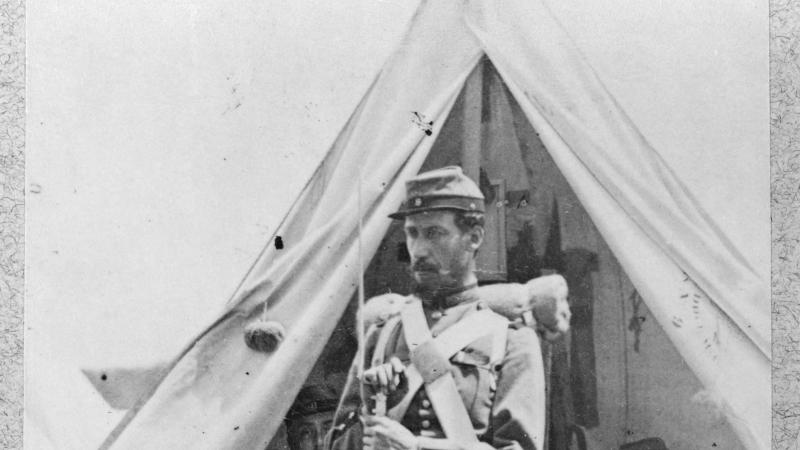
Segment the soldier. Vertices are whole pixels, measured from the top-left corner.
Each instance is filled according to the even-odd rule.
[[[532,328],[515,323],[492,311],[477,284],[475,256],[484,239],[484,198],[478,186],[457,167],[447,167],[418,175],[406,183],[407,197],[400,210],[389,217],[403,221],[412,274],[417,287],[413,295],[405,297],[389,294],[371,299],[368,305],[382,305],[381,319],[370,326],[365,339],[365,359],[367,366],[361,381],[357,379],[358,360],[354,362],[325,447],[333,449],[445,449],[468,448],[541,449],[545,431],[545,380],[539,339]]]
[[[303,388],[298,395],[286,418],[288,448],[292,450],[321,450],[323,446],[323,441],[326,433],[331,424],[333,413],[336,407],[337,398],[332,389],[322,385],[311,385]]]

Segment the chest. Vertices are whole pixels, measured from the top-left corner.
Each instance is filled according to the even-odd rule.
[[[493,340],[491,335],[485,335],[477,338],[453,354],[448,356],[449,370],[455,383],[463,404],[466,408],[477,434],[481,435],[487,432],[496,388],[497,372],[492,361]],[[413,432],[427,429],[436,431],[437,422],[435,409],[427,398],[424,387],[417,392],[409,392],[408,383],[401,383],[397,390],[390,393],[387,399],[387,406],[391,408],[403,401],[406,396],[413,395],[413,399],[403,419],[403,424]],[[386,325],[389,329],[383,331],[387,334],[381,341],[382,348],[377,348],[373,358],[373,364],[381,364],[396,356],[406,366],[411,363],[410,350],[404,337],[402,322],[397,321]],[[429,325],[434,338],[452,324],[447,321],[435,321]]]

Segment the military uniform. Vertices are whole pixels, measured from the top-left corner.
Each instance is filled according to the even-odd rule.
[[[518,325],[489,310],[481,296],[481,290],[473,286],[462,288],[461,292],[411,295],[406,297],[390,294],[399,304],[400,313],[395,308],[370,327],[365,338],[365,360],[370,368],[386,363],[395,356],[406,366],[400,385],[386,397],[387,416],[396,420],[415,435],[424,438],[420,442],[436,444],[434,448],[465,448],[542,449],[545,428],[545,387],[543,363],[538,336],[532,328]],[[399,219],[422,212],[441,209],[484,212],[484,200],[479,188],[456,167],[448,167],[420,175],[407,182],[407,199],[399,211],[390,216]],[[363,449],[361,415],[374,412],[376,390],[358,381],[358,360],[354,362],[327,441],[327,449]],[[435,361],[425,367],[423,344],[460,334],[460,340],[451,338],[447,352],[441,352],[442,344],[433,352]],[[453,439],[453,421],[449,416],[461,414],[461,430],[474,433],[476,439]],[[448,402],[442,401],[441,391],[430,387],[443,378],[452,379],[456,389],[451,388]],[[418,320],[410,321],[408,310],[416,310]],[[367,304],[379,304],[386,298],[376,297]],[[412,329],[428,336],[417,339]],[[418,370],[416,380],[410,374]]]
[[[491,343],[487,336],[472,342],[450,358],[451,372],[478,439],[490,447],[508,449],[539,449],[543,441],[545,413],[544,374],[538,337],[533,329],[509,324],[504,354],[498,362],[490,361]],[[362,401],[360,381],[356,379],[357,366],[353,364],[343,397],[336,414],[331,444],[332,449],[362,449],[362,434],[358,416],[364,403],[370,404],[374,391],[365,391],[366,402]],[[445,298],[439,305],[422,304],[434,337],[463,318],[480,310],[484,307],[477,295],[477,288]],[[401,421],[403,425],[416,435],[435,438],[444,438],[444,434],[425,390],[419,388]],[[386,361],[395,355],[407,366],[410,360],[408,347],[403,336],[401,322],[388,320],[373,326],[367,336],[366,359],[372,361],[380,332],[389,332],[384,351]],[[387,408],[393,408],[406,394],[409,383],[401,383],[398,389],[388,395]],[[393,330],[382,330],[388,326],[394,326]],[[412,296],[407,301],[420,301]]]

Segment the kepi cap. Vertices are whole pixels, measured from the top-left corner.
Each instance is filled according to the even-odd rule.
[[[316,385],[311,385],[303,387],[286,416],[287,419],[295,419],[299,417],[325,412],[334,412],[338,404],[338,397],[332,389],[326,386]]]
[[[402,219],[407,216],[433,210],[449,210],[485,212],[484,197],[476,183],[464,174],[461,168],[457,166],[449,166],[422,173],[406,181],[406,198],[399,211],[388,216],[394,219]]]

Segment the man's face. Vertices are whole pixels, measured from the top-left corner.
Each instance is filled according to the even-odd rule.
[[[455,223],[455,213],[451,211],[430,211],[405,217],[404,230],[411,263],[410,267],[413,277],[420,287],[427,290],[455,287],[460,287],[470,268],[470,263],[474,257],[474,252],[481,244],[483,235],[477,227],[471,231],[462,232]]]
[[[326,433],[330,430],[333,419],[333,412],[331,411],[306,416],[293,420],[288,427],[287,434],[287,441],[291,450],[321,450],[324,446],[324,440]]]

